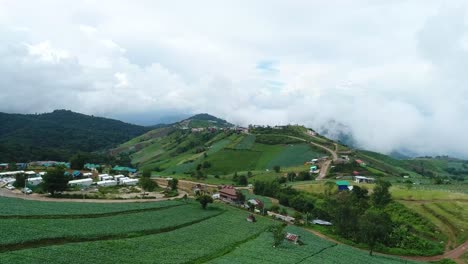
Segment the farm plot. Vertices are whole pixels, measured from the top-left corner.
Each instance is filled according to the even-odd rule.
[[[201,210],[198,205],[192,204],[188,204],[160,210],[145,212],[93,218],[61,219],[4,219],[0,220],[0,231],[2,234],[2,239],[0,243],[4,250],[10,248],[15,248],[19,244],[38,245],[42,243],[52,243],[52,241],[88,241],[99,240],[103,238],[117,238],[131,236],[135,236],[156,233],[169,229],[174,228],[202,220],[219,214],[224,211],[215,207],[210,210]]]
[[[118,263],[200,263],[213,259],[231,251],[237,246],[257,236],[272,224],[271,220],[262,218],[256,223],[250,223],[245,220],[248,213],[231,209],[223,214],[195,224],[168,232],[155,235],[150,235],[133,238],[76,243],[13,251],[0,254],[0,259],[6,263],[109,263],[113,264]]]
[[[237,149],[251,149],[253,145],[255,142],[256,136],[254,135],[247,135],[234,147]]]
[[[287,146],[275,157],[267,164],[267,168],[273,168],[273,166],[278,165],[283,167],[287,167],[299,165],[304,164],[304,162],[309,161],[314,158],[320,157],[327,154],[324,152],[319,152],[312,149],[309,145],[305,144],[298,144],[296,145],[291,145]]]
[[[207,263],[214,264],[243,263],[266,263],[347,263],[351,264],[356,263],[380,263],[384,264],[397,263],[413,263],[395,258],[390,258],[378,256],[370,257],[368,252],[337,244],[324,240],[297,227],[289,226],[285,231],[299,235],[304,245],[298,245],[285,241],[279,246],[275,248],[272,247],[273,239],[271,232],[264,232],[257,238],[241,245],[235,250],[223,256],[213,260]]]
[[[352,264],[355,263],[383,264],[410,263],[421,263],[412,261],[401,259],[394,257],[379,255],[370,256],[368,252],[353,248],[349,246],[343,245],[338,245],[329,248],[315,255],[304,263],[344,263]]]
[[[99,214],[141,210],[156,208],[160,208],[180,204],[182,203],[179,201],[164,201],[152,203],[104,203],[58,202],[46,202],[18,199],[14,198],[0,197],[0,204],[2,208],[0,211],[0,218],[15,216],[38,216],[51,215],[55,216],[80,215]]]
[[[215,174],[227,174],[232,172],[239,171],[251,170],[255,169],[258,160],[261,154],[261,152],[246,150],[224,149],[213,156],[208,156],[207,160],[211,162],[211,168],[208,169],[208,172]]]

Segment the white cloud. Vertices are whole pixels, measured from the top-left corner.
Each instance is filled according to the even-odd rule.
[[[152,114],[209,112],[242,124],[302,123],[317,128],[330,125],[330,119],[345,124],[361,146],[385,152],[401,149],[409,149],[422,154],[452,154],[468,157],[468,137],[463,136],[468,129],[468,91],[465,70],[468,65],[466,4],[453,2],[448,6],[440,1],[297,1],[293,2],[275,1],[138,1],[33,1],[7,0],[0,3],[0,112],[40,112],[63,108],[97,115],[126,117]]]

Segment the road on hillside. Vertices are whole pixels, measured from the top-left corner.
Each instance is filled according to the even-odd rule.
[[[310,142],[310,144],[323,149],[330,153],[334,162],[335,161],[338,159],[337,149],[338,151],[338,146],[335,142],[334,144],[335,146],[335,150],[333,150],[327,147],[320,144],[314,142]],[[328,171],[331,164],[331,160],[326,160],[322,165],[320,169],[320,172],[316,179],[317,180],[323,180],[326,176]],[[302,138],[291,136],[286,136],[288,137],[300,140],[306,142],[306,140]]]

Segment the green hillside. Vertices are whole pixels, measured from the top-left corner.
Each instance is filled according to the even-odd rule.
[[[65,110],[56,110],[51,113],[33,115],[13,114],[0,113],[0,162],[24,162],[34,160],[67,160],[78,151],[88,152],[103,151],[115,146],[144,133],[150,129],[144,127],[130,124],[115,120],[104,118],[85,115]]]
[[[173,126],[154,130],[123,144],[113,151],[116,153],[123,152],[129,153],[133,163],[142,170],[151,170],[165,175],[184,174],[192,174],[197,171],[201,171],[207,176],[212,175],[226,175],[242,171],[259,171],[272,170],[274,166],[288,167],[301,166],[312,159],[328,155],[326,151],[307,143],[312,140],[310,136],[304,133],[305,129],[301,127],[291,126],[287,128],[270,130],[257,128],[251,129],[249,133],[241,133],[233,129],[206,130],[198,132]]]

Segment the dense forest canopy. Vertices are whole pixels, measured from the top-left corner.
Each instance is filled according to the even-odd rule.
[[[30,115],[0,113],[0,162],[23,162],[35,160],[68,160],[71,156],[80,151],[85,152],[89,152],[102,151],[149,131],[150,129],[145,127],[126,123],[116,120],[85,115],[66,110],[56,110],[51,113],[39,114],[28,114]]]

